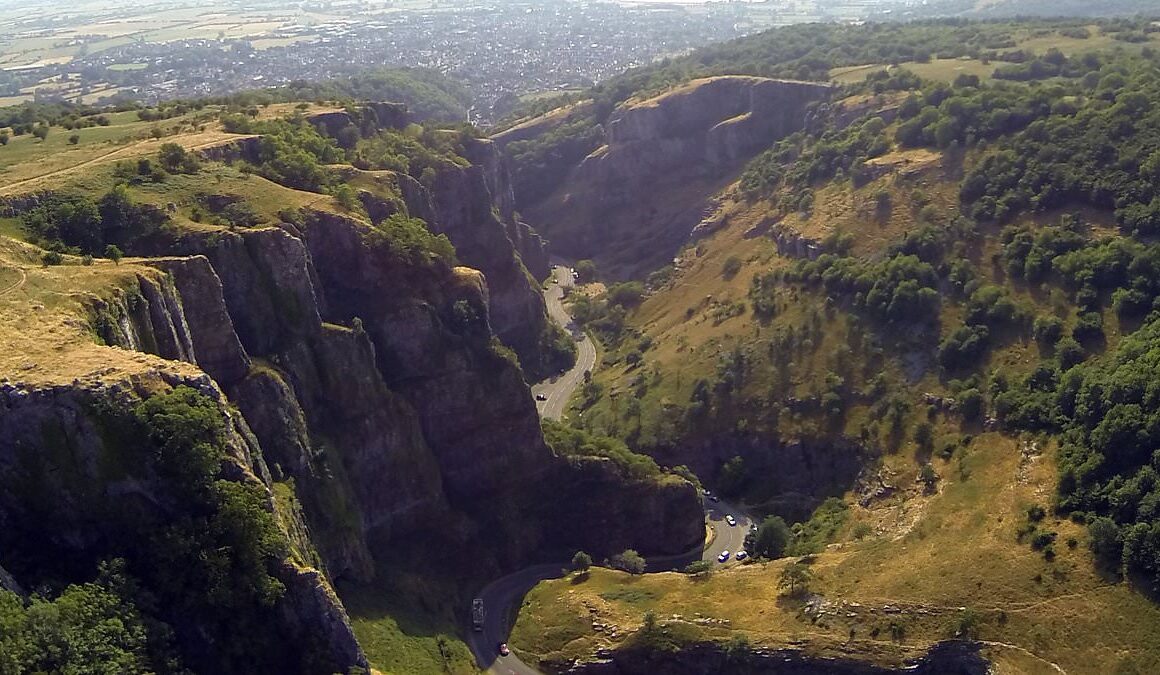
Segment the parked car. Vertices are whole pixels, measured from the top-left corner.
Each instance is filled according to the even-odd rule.
[[[501,643],[498,648],[498,652],[500,656],[507,656],[511,653],[506,643]]]
[[[735,559],[739,561],[746,559],[748,557],[748,553],[743,550],[739,550],[735,555]]]
[[[717,556],[717,561],[720,563],[724,563],[729,559],[730,553],[727,549]]]
[[[731,515],[726,515],[725,518],[726,521],[729,526],[736,526],[736,519]]]
[[[542,393],[539,393],[535,395],[535,399],[538,401],[547,401],[548,399],[547,395],[546,395]]]

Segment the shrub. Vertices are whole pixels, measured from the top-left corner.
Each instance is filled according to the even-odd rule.
[[[736,256],[729,256],[723,265],[722,270],[722,275],[726,280],[731,279],[737,275],[741,269],[742,265],[742,262],[740,258]]]
[[[1044,315],[1036,318],[1033,325],[1033,336],[1039,344],[1046,348],[1054,347],[1059,341],[1063,334],[1063,322],[1057,317],[1050,315]]]

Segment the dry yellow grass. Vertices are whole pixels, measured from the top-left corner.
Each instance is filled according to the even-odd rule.
[[[100,345],[89,324],[88,305],[96,298],[107,298],[137,285],[138,275],[158,279],[162,272],[126,261],[119,265],[99,260],[90,266],[81,266],[79,258],[67,256],[64,265],[44,267],[39,264],[40,249],[0,236],[0,376],[13,381],[37,384],[67,384],[78,378],[97,377],[108,380],[158,369],[195,375],[200,374],[193,365],[168,361],[143,353]]]
[[[1084,546],[1082,528],[1064,520],[1041,525],[1059,533],[1056,559],[1051,562],[1015,538],[1029,504],[1045,504],[1053,487],[1054,468],[1049,453],[1028,459],[1021,455],[1016,440],[988,434],[977,441],[967,455],[971,473],[964,478],[946,464],[939,494],[926,499],[915,517],[901,520],[913,527],[893,527],[859,542],[843,542],[816,556],[812,565],[816,578],[810,589],[824,598],[831,610],[819,619],[803,612],[801,603],[781,596],[776,580],[786,561],[736,567],[697,581],[675,573],[634,578],[617,572],[596,569],[588,581],[560,580],[539,585],[526,599],[512,637],[513,646],[528,654],[577,656],[599,647],[615,646],[624,636],[640,627],[645,612],[652,611],[661,621],[690,622],[706,617],[729,622],[699,627],[700,636],[718,640],[740,633],[765,646],[799,646],[825,654],[841,648],[887,662],[909,656],[955,633],[966,608],[978,619],[978,636],[1007,673],[1053,672],[1052,662],[1070,673],[1106,673],[1123,664],[1148,673],[1160,668],[1160,608],[1123,584],[1113,584],[1098,575]],[[903,507],[904,499],[864,508],[855,507],[855,517],[869,519]],[[591,620],[620,628],[616,639],[591,628]],[[891,623],[901,626],[901,637],[892,638]],[[1073,536],[1081,543],[1072,550],[1064,542]]]

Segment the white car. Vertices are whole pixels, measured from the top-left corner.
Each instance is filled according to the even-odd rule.
[[[748,556],[747,552],[743,550],[739,550],[741,551],[736,552],[735,556],[734,556],[737,561],[745,560]]]
[[[724,563],[729,559],[730,553],[727,549],[717,556],[717,561],[720,563]]]
[[[726,521],[729,526],[736,526],[736,519],[731,515],[726,515],[725,518]]]

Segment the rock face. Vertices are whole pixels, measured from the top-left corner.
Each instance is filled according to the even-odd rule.
[[[630,180],[637,185],[663,171],[704,173],[718,171],[749,157],[804,126],[808,104],[828,97],[832,89],[829,85],[738,76],[695,80],[673,91],[643,102],[624,107],[614,112],[605,126],[608,152],[591,155],[581,165],[580,176],[594,174],[605,181]]]
[[[538,366],[543,360],[541,337],[550,329],[545,306],[536,278],[547,278],[549,267],[544,242],[530,227],[516,219],[510,180],[502,157],[491,141],[468,139],[464,149],[472,165],[467,167],[447,167],[439,171],[429,189],[405,176],[399,178],[401,192],[409,213],[427,221],[432,230],[446,235],[455,247],[461,262],[485,273],[490,294],[489,316],[492,329],[504,343],[513,349],[533,377],[547,374]]]
[[[553,196],[537,204],[520,205],[534,225],[551,239],[556,249],[576,258],[594,258],[616,276],[629,276],[665,265],[711,208],[711,197],[733,179],[745,162],[780,139],[806,127],[809,105],[827,100],[834,88],[825,84],[732,76],[696,80],[654,99],[622,105],[605,123],[605,145],[583,159]]]
[[[687,465],[699,476],[712,477],[731,458],[741,456],[750,470],[760,473],[768,485],[770,494],[777,497],[761,505],[762,509],[781,515],[788,520],[806,520],[817,506],[828,497],[841,495],[855,484],[863,467],[874,452],[849,439],[811,438],[787,440],[753,435],[717,434],[710,438],[687,442],[678,446],[650,453],[661,463],[668,466]]]

